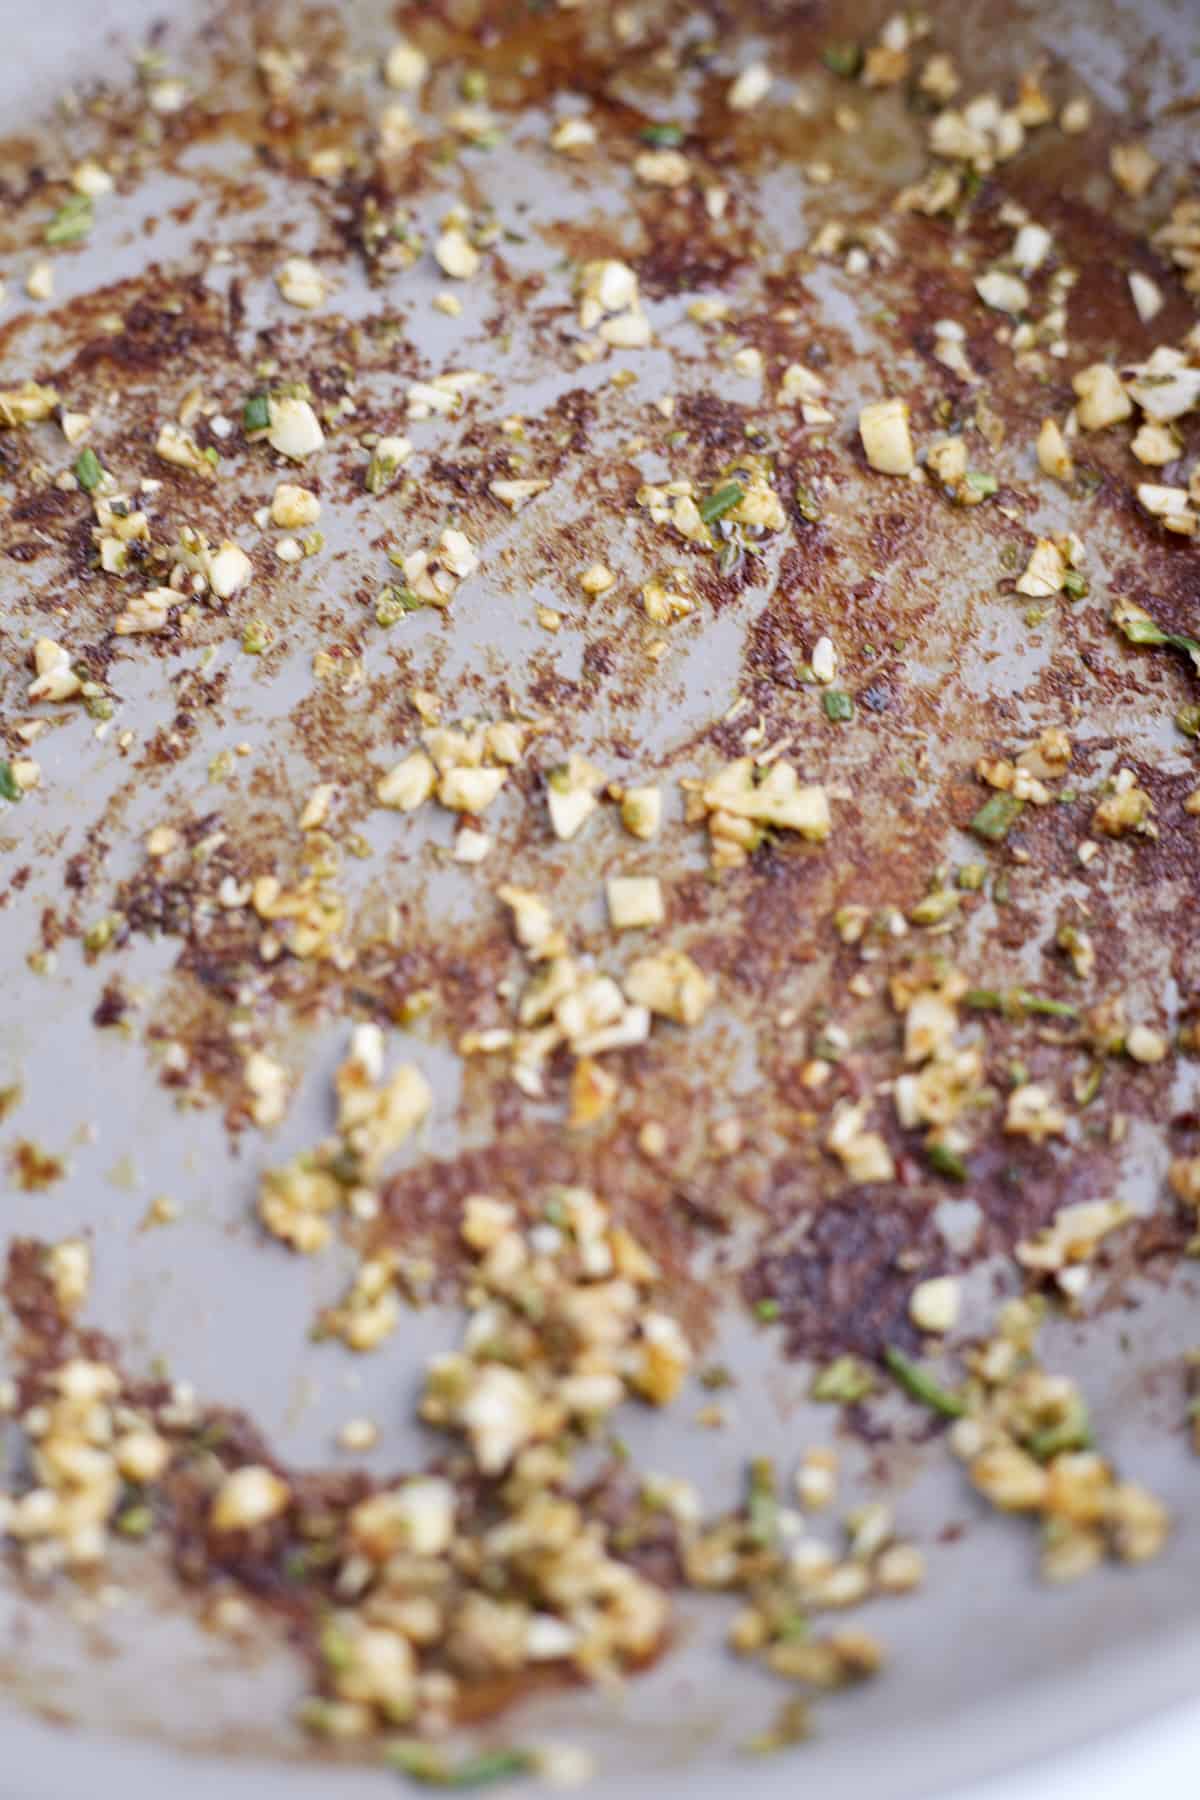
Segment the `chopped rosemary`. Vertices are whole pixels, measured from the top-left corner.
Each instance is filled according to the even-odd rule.
[[[698,509],[703,523],[711,525],[738,506],[745,497],[745,490],[738,482],[727,482],[705,497],[700,503]]]
[[[15,777],[10,761],[0,759],[0,797],[11,802],[19,802],[23,797],[23,792]]]
[[[1190,657],[1196,669],[1200,672],[1200,642],[1184,635],[1166,631],[1153,619],[1130,605],[1119,603],[1113,614],[1113,620],[1129,642],[1136,645],[1165,646],[1180,650]]]
[[[968,1170],[964,1159],[955,1151],[945,1144],[935,1142],[927,1146],[927,1159],[930,1166],[935,1172],[955,1181],[962,1182],[968,1180]]]
[[[682,127],[676,123],[651,123],[641,128],[638,135],[642,142],[655,148],[677,148],[682,144],[685,135]]]
[[[73,473],[80,487],[88,492],[94,492],[104,480],[104,470],[94,450],[86,446],[80,453],[73,466]]]
[[[944,1388],[922,1368],[894,1346],[887,1346],[884,1351],[884,1361],[899,1383],[910,1396],[946,1417],[962,1417],[966,1411],[965,1403],[959,1395]]]
[[[421,609],[426,603],[408,587],[389,585],[383,589],[377,600],[375,612],[376,621],[380,626],[389,627],[395,624],[405,615]]]
[[[1049,997],[1036,995],[1022,989],[1017,991],[1017,1001],[1023,1010],[1035,1014],[1073,1020],[1078,1017],[1078,1009],[1070,1003],[1055,1000]]]
[[[257,393],[247,397],[243,405],[242,420],[243,429],[248,434],[268,430],[270,422],[269,397],[264,393]]]
[[[486,1750],[455,1765],[435,1746],[415,1740],[401,1740],[388,1747],[384,1757],[391,1766],[420,1784],[451,1789],[468,1789],[511,1779],[532,1772],[536,1766],[536,1759],[530,1751],[516,1749]]]
[[[823,694],[823,706],[827,719],[833,722],[848,722],[854,717],[854,705],[852,697],[845,691],[830,688]]]
[[[859,43],[848,41],[839,41],[827,44],[822,51],[822,60],[827,68],[835,74],[847,78],[852,78],[859,73],[863,60],[863,53]]]
[[[982,989],[969,989],[964,997],[964,1003],[972,1009],[1003,1012],[1007,1017],[1018,1018],[1027,1013],[1072,1020],[1078,1018],[1078,1009],[1070,1003],[1035,994],[1028,990],[1018,987],[1006,991]]]
[[[983,802],[970,821],[969,828],[973,834],[987,841],[997,843],[1002,842],[1021,815],[1024,809],[1025,802],[1010,793],[996,792]]]
[[[377,496],[384,491],[393,479],[398,466],[397,457],[376,450],[371,455],[365,475],[365,486],[368,492]]]

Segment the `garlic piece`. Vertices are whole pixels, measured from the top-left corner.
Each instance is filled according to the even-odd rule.
[[[323,432],[314,410],[308,401],[294,397],[283,397],[269,401],[269,424],[266,436],[272,448],[290,460],[302,461],[322,447],[325,441]]]
[[[891,398],[867,404],[861,410],[859,416],[860,437],[870,466],[880,472],[895,475],[910,475],[915,467],[915,456],[909,425],[909,405],[904,399]]]

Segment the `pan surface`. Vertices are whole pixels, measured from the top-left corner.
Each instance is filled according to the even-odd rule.
[[[1032,447],[1041,415],[1070,409],[1070,374],[1091,361],[1137,362],[1195,324],[1195,301],[1146,238],[1194,178],[1200,36],[1190,3],[931,6],[931,45],[954,55],[968,92],[1007,91],[1041,58],[1057,105],[1088,95],[1093,129],[1038,139],[982,185],[981,214],[964,231],[890,206],[925,170],[928,114],[831,70],[821,50],[879,37],[884,7],[635,7],[625,48],[595,8],[177,5],[52,2],[0,73],[4,222],[0,387],[51,380],[125,480],[162,479],[153,506],[251,550],[253,582],[167,637],[112,634],[114,591],[95,567],[86,497],[54,481],[79,455],[53,420],[7,434],[0,546],[6,756],[36,758],[41,782],[0,819],[8,1021],[0,1078],[16,1095],[2,1128],[9,1241],[85,1239],[94,1269],[84,1312],[132,1379],[188,1382],[203,1403],[249,1416],[283,1467],[394,1473],[432,1454],[413,1409],[426,1361],[461,1336],[448,1241],[464,1194],[578,1180],[612,1195],[662,1259],[701,1369],[730,1371],[728,1393],[692,1383],[671,1409],[623,1408],[618,1429],[632,1468],[690,1479],[711,1512],[738,1504],[749,1458],[838,1444],[844,1508],[885,1498],[927,1566],[919,1593],[873,1599],[852,1617],[888,1647],[877,1679],[817,1702],[812,1742],[748,1764],[741,1748],[788,1696],[758,1665],[726,1653],[727,1600],[681,1597],[669,1652],[621,1687],[539,1689],[484,1728],[488,1743],[569,1743],[593,1758],[598,1795],[644,1781],[666,1796],[737,1780],[762,1793],[926,1795],[1119,1728],[1195,1691],[1199,1542],[1185,1372],[1197,1297],[1167,1164],[1196,1148],[1196,1057],[1105,1061],[1097,1113],[1075,1100],[1065,1142],[1028,1146],[982,1128],[967,1185],[941,1180],[886,1116],[896,1182],[850,1189],[822,1148],[832,1096],[868,1095],[899,1067],[881,965],[851,961],[830,922],[840,907],[914,909],[938,872],[982,863],[987,879],[928,951],[952,949],[978,989],[1111,997],[1173,1042],[1200,990],[1195,744],[1173,722],[1197,693],[1187,656],[1128,645],[1109,618],[1122,596],[1195,632],[1198,551],[1138,511],[1126,432],[1090,435],[1077,453],[1095,480],[1068,490],[1039,473]],[[6,1793],[60,1795],[90,1787],[365,1796],[387,1779],[360,1747],[334,1770],[294,1717],[313,1680],[297,1615],[272,1592],[217,1630],[214,1594],[251,1592],[225,1577],[181,1582],[170,1543],[114,1543],[102,1575],[10,1573],[0,1597]],[[1041,1354],[1086,1392],[1096,1442],[1172,1516],[1160,1555],[1058,1586],[1039,1582],[1033,1528],[983,1506],[926,1411],[889,1391],[849,1418],[809,1397],[814,1360],[927,1350],[906,1309],[915,1281],[949,1272],[962,1289],[946,1370],[1022,1283],[1012,1254],[1067,1202],[1120,1199],[1133,1222],[1103,1250],[1078,1308],[1051,1307]],[[617,1055],[619,1097],[598,1126],[569,1131],[566,1071],[524,1095],[504,1058],[460,1055],[463,1033],[507,1022],[524,974],[495,887],[536,886],[602,967],[630,956],[604,911],[606,877],[651,873],[717,997],[701,1023]],[[433,1089],[432,1113],[389,1170],[385,1217],[405,1251],[430,1258],[437,1304],[411,1309],[372,1356],[312,1337],[356,1270],[353,1235],[308,1259],[265,1237],[253,1212],[259,1175],[327,1137],[351,1020],[386,1021],[389,1060],[417,1063]],[[232,882],[303,860],[296,818],[317,783],[330,784],[338,886],[359,960],[248,962],[212,905],[205,935],[177,929],[144,847],[156,825],[227,837]],[[458,822],[426,805],[414,820],[372,805],[373,782],[416,742],[415,689],[438,694],[449,717],[522,717],[546,728],[482,827],[495,841],[479,865],[454,859]],[[835,829],[820,849],[782,832],[744,868],[713,877],[704,827],[685,823],[678,784],[773,743],[830,796]],[[1015,374],[1011,322],[979,305],[973,275],[1011,239],[1005,197],[1053,231],[1058,260],[1077,269],[1063,362]],[[278,530],[255,519],[288,469],[242,438],[239,408],[256,379],[310,381],[329,426],[315,474],[322,540],[281,561]],[[789,498],[786,525],[720,573],[633,496],[682,474],[703,488],[761,452]],[[866,466],[855,427],[861,405],[905,394],[922,447],[984,394],[997,429],[971,427],[997,488],[969,507]],[[353,162],[315,179],[297,159],[369,139],[390,93],[378,70],[400,29],[429,45],[435,73],[412,115],[439,145],[456,106],[493,109],[383,184]],[[1051,725],[1072,732],[1075,793],[999,844],[972,838],[977,758],[1010,756]],[[659,781],[673,810],[658,841],[623,833],[611,806],[570,842],[547,830],[540,780],[576,753],[626,785]],[[376,621],[398,557],[453,522],[481,554],[450,603]],[[989,1076],[1020,1062],[1067,1094],[1088,1057],[1052,1020],[987,1015]],[[608,346],[579,324],[580,270],[608,258],[637,269],[650,343]],[[1130,765],[1155,797],[1158,840],[1104,843],[1095,868],[1076,857],[1104,783]],[[234,420],[217,483],[154,459],[155,433],[194,388],[202,421]],[[1034,606],[1012,588],[1035,539],[1072,530],[1086,542],[1087,591]],[[30,705],[31,648],[46,635],[85,660],[108,707]],[[678,123],[704,172],[681,193],[630,176],[643,121]],[[43,245],[71,169],[93,155],[117,172],[79,243]],[[285,1072],[289,1106],[267,1131],[248,1112],[244,1055],[256,1049]],[[456,282],[427,251],[457,205],[482,243],[480,274]],[[819,367],[832,422],[806,426],[774,393],[787,363]],[[410,385],[465,368],[482,378],[453,415],[411,416]],[[1163,165],[1144,200],[1113,187],[1108,146],[1136,137]],[[370,435],[410,437],[404,487],[364,490]],[[512,442],[550,487],[511,512],[491,492]],[[289,255],[313,260],[330,288],[312,312],[286,303],[274,275]],[[639,589],[681,564],[695,587],[685,617],[656,621]],[[1063,919],[1089,919],[1099,967],[1080,990],[1055,943]],[[831,638],[854,715],[842,724],[802,665]],[[964,384],[932,354],[934,320],[961,320],[978,380]],[[719,105],[735,74],[762,61],[775,87],[744,120]],[[547,138],[567,113],[598,122],[597,154],[552,153]],[[1129,269],[1153,275],[1164,310],[1144,323],[1129,300]],[[846,1024],[828,1097],[801,1073]],[[368,230],[379,197],[408,217],[381,249]],[[618,576],[612,595],[583,596],[578,574],[601,561]],[[7,1312],[12,1369],[28,1367],[28,1320]],[[369,1451],[336,1448],[348,1418],[379,1427]],[[26,299],[26,276],[49,253],[54,298]],[[296,89],[263,50],[302,51]],[[26,1486],[24,1435],[13,1426],[9,1466]],[[179,80],[183,104],[156,110],[155,84]],[[811,244],[832,220],[844,234],[824,257]]]

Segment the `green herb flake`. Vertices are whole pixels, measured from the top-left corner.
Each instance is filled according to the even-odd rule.
[[[823,693],[823,705],[826,717],[831,722],[839,723],[848,722],[854,718],[854,705],[852,697],[845,691],[830,688]]]
[[[1062,588],[1073,598],[1079,598],[1086,597],[1090,591],[1087,577],[1080,571],[1068,568],[1062,576]]]
[[[378,495],[384,491],[394,478],[398,465],[396,456],[375,451],[370,457],[365,476],[365,488],[373,495]]]
[[[73,472],[76,480],[81,488],[88,492],[94,492],[101,484],[105,478],[105,472],[94,450],[86,446],[80,453],[73,466]]]
[[[421,609],[426,603],[408,587],[390,585],[383,589],[378,598],[375,611],[376,623],[385,628],[395,625],[405,615]]]
[[[653,123],[641,128],[638,135],[643,143],[656,148],[677,148],[683,143],[685,134],[682,127],[674,123]]]
[[[988,842],[999,843],[1003,841],[1024,810],[1025,802],[1010,793],[996,791],[981,805],[970,821],[969,828],[973,834]]]
[[[965,484],[970,491],[981,498],[991,497],[998,491],[999,483],[996,477],[990,473],[983,471],[968,470],[964,478]]]
[[[72,194],[54,213],[46,226],[44,237],[46,244],[52,246],[64,246],[78,242],[87,236],[93,224],[94,212],[91,198],[82,194]]]
[[[854,1404],[864,1399],[875,1391],[876,1384],[874,1374],[868,1365],[852,1354],[845,1354],[834,1359],[815,1374],[809,1390],[810,1396],[814,1401],[839,1404]]]
[[[1200,672],[1200,642],[1183,635],[1166,631],[1151,617],[1132,605],[1122,602],[1114,609],[1113,621],[1131,644],[1139,645],[1171,647],[1187,653],[1196,668]]]
[[[23,797],[23,791],[17,781],[10,762],[6,760],[0,760],[0,798],[15,803],[20,801]]]
[[[887,1346],[884,1351],[884,1361],[899,1384],[910,1396],[945,1417],[957,1418],[965,1414],[966,1406],[961,1396],[944,1388],[919,1365],[894,1346]]]
[[[841,41],[828,43],[822,50],[822,61],[831,72],[844,78],[852,78],[857,75],[862,66],[863,54],[860,44],[853,42]]]
[[[1006,991],[983,989],[970,989],[964,996],[964,1004],[974,1010],[1003,1012],[1009,1018],[1019,1019],[1026,1013],[1072,1020],[1078,1018],[1078,1009],[1070,1003],[1039,995],[1018,986]]]
[[[450,1789],[470,1789],[509,1780],[533,1772],[538,1764],[533,1752],[519,1749],[502,1749],[482,1752],[457,1764],[451,1763],[441,1750],[417,1740],[402,1740],[389,1745],[384,1758],[392,1767],[420,1784]]]
[[[270,425],[270,414],[269,397],[264,393],[257,393],[247,397],[243,405],[242,416],[243,429],[248,435],[267,430]]]
[[[958,1182],[965,1182],[968,1178],[968,1168],[962,1156],[945,1144],[935,1142],[927,1146],[926,1154],[929,1165],[938,1174]]]
[[[764,1322],[773,1322],[780,1317],[781,1309],[780,1302],[774,1298],[765,1298],[756,1302],[754,1310],[757,1318]]]
[[[1070,1020],[1078,1018],[1078,1009],[1072,1004],[1037,995],[1023,989],[1017,989],[1015,999],[1022,1011],[1040,1015]]]
[[[738,482],[727,482],[705,497],[700,503],[698,508],[701,518],[705,524],[711,525],[736,508],[745,499],[745,491]]]
[[[1182,734],[1190,738],[1200,737],[1200,704],[1188,704],[1179,709],[1175,716],[1174,722],[1177,730]]]

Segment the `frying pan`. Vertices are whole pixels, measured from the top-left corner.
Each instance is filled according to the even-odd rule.
[[[78,714],[39,743],[44,787],[3,830],[8,1070],[24,1097],[4,1129],[62,1153],[70,1174],[47,1192],[5,1196],[7,1231],[48,1237],[87,1232],[97,1265],[87,1319],[111,1334],[132,1369],[163,1359],[202,1394],[248,1410],[291,1465],[328,1463],[335,1429],[350,1414],[371,1414],[385,1429],[365,1463],[381,1475],[421,1452],[409,1420],[420,1366],[457,1333],[453,1307],[415,1312],[383,1355],[359,1360],[308,1340],[313,1314],[343,1289],[345,1259],[293,1260],[262,1242],[249,1218],[256,1172],[327,1132],[330,1074],[345,1050],[345,1021],[316,1009],[288,1030],[297,1097],[272,1142],[227,1130],[220,1105],[182,1110],[163,1083],[146,1023],[195,1029],[172,940],[135,940],[119,952],[122,985],[145,999],[131,1029],[115,1034],[90,1025],[111,967],[66,943],[49,975],[26,966],[46,905],[63,905],[63,867],[83,850],[99,865],[94,893],[129,874],[144,831],[202,793],[212,757],[238,742],[271,778],[264,806],[307,793],[322,749],[296,726],[316,649],[362,635],[355,589],[380,579],[374,517],[344,483],[326,512],[323,554],[262,598],[286,641],[267,674],[225,649],[222,705],[195,712],[182,756],[153,767]],[[893,1495],[901,1530],[927,1551],[930,1578],[919,1595],[865,1609],[891,1654],[884,1679],[821,1705],[815,1742],[750,1765],[736,1751],[779,1698],[762,1676],[723,1654],[715,1608],[686,1602],[672,1654],[620,1692],[533,1697],[491,1737],[576,1743],[596,1753],[598,1796],[651,1781],[660,1795],[716,1791],[735,1781],[765,1797],[808,1782],[828,1796],[929,1794],[1122,1727],[1193,1693],[1200,1649],[1195,1467],[1184,1429],[1180,1358],[1192,1340],[1196,1284],[1183,1269],[1127,1273],[1108,1307],[1047,1327],[1047,1359],[1086,1387],[1101,1443],[1163,1498],[1176,1522],[1165,1554],[1138,1572],[1109,1567],[1066,1591],[1039,1586],[1026,1532],[982,1512],[922,1419],[885,1406],[886,1440],[843,1442],[849,1493]],[[99,1589],[8,1581],[0,1598],[0,1672],[5,1698],[3,1790],[28,1800],[90,1789],[272,1795],[375,1793],[387,1776],[356,1764],[332,1770],[288,1721],[305,1676],[282,1628],[265,1615],[232,1641],[213,1634],[151,1556],[129,1549]],[[26,309],[18,290],[31,254],[22,211],[5,227],[9,297],[2,366],[6,384],[75,351],[88,313],[163,294],[184,270],[227,292],[230,270],[211,255],[223,243],[246,268],[243,337],[282,317],[268,274],[283,253],[329,243],[329,214],[227,117],[125,186],[82,248],[59,260],[55,306]],[[456,321],[431,308],[438,274],[421,265],[384,297],[350,255],[339,259],[333,311],[353,323],[398,298],[421,367],[477,366],[489,375],[488,416],[536,415],[603,376],[502,347],[535,280],[570,288],[561,266],[632,225],[618,192],[543,153],[545,99],[470,176],[504,228],[508,296],[470,292]],[[131,53],[151,40],[167,65],[237,114],[254,43],[298,41],[374,68],[396,25],[375,0],[339,10],[58,0],[22,23],[22,54],[0,66],[5,175],[30,157],[76,155],[89,130],[61,96],[102,80],[128,90]],[[886,597],[914,627],[906,677],[927,700],[899,720],[891,750],[928,751],[913,788],[928,796],[994,744],[979,696],[1003,695],[1013,737],[1046,719],[1044,675],[1069,654],[1071,634],[1034,637],[996,585],[995,541],[982,530],[902,546],[886,569]],[[1200,30],[1190,0],[1051,0],[1051,4],[931,6],[937,32],[980,88],[1047,54],[1067,91],[1089,92],[1108,129],[1136,128],[1172,167],[1185,167],[1195,116],[1177,109],[1200,82]],[[748,1454],[771,1442],[783,1457],[834,1432],[828,1411],[808,1401],[808,1368],[746,1317],[728,1248],[714,1274],[706,1353],[738,1376],[724,1431],[698,1430],[693,1409],[631,1420],[625,1435],[638,1466],[690,1474],[718,1506],[733,1497]],[[444,691],[505,687],[515,704],[581,679],[591,623],[574,607],[554,638],[536,624],[534,602],[563,603],[533,511],[491,532],[512,558],[505,581],[456,600],[452,633],[412,620],[393,680],[431,673]],[[737,699],[761,593],[686,636],[631,706],[614,678],[580,722],[577,749],[631,737],[641,764],[685,769],[695,736]],[[839,412],[924,375],[878,314],[887,280],[913,304],[902,267],[857,284],[819,263],[793,283],[835,347]],[[799,252],[824,202],[802,167],[830,144],[828,115],[790,125],[780,153],[730,175],[775,268]],[[647,301],[661,344],[638,367],[646,395],[692,380],[712,350],[683,316],[689,293],[722,287],[720,270],[700,268],[673,293],[665,280]],[[40,533],[41,560],[0,562],[6,632],[5,709],[20,712],[29,629],[63,575],[52,533]],[[917,175],[920,147],[886,97],[864,131],[835,148],[852,202]],[[1171,668],[1165,704],[1133,712],[1116,689],[1088,693],[1088,731],[1176,770],[1187,758],[1166,722],[1187,678]],[[633,570],[645,546],[578,465],[555,520],[584,554]],[[131,654],[120,662],[120,724],[143,745],[175,719],[186,649],[173,661]],[[1068,195],[1080,236],[1104,256],[1112,191],[1094,150],[1047,151],[1035,192]],[[479,896],[462,870],[406,859],[388,877],[437,932],[465,931]],[[443,1150],[486,1141],[487,1123],[461,1110],[459,1060],[432,1036],[416,1047],[438,1095],[433,1135]],[[717,1106],[754,1091],[753,1032],[735,1008],[702,1051]],[[1142,1215],[1161,1205],[1162,1136],[1141,1117],[1113,1171],[1114,1188]],[[882,9],[815,5],[790,10],[797,65],[814,65],[820,42],[870,33]],[[835,507],[846,529],[842,581],[878,566],[882,548],[867,535],[878,492],[858,470]],[[787,8],[712,8],[722,55],[738,68],[774,39]],[[563,904],[594,928],[605,840],[558,869]],[[1147,557],[1142,529],[1109,512],[1088,527],[1092,562],[1103,569]],[[880,775],[873,751],[828,749],[833,776],[863,799]],[[967,1318],[981,1330],[1007,1267],[994,1256],[969,1272]],[[106,417],[135,406],[152,370],[98,378]],[[450,177],[412,202],[424,224],[457,195]],[[1152,940],[1128,973],[1147,993],[1164,977]],[[1063,503],[1040,490],[1024,524],[1063,527]],[[864,842],[904,862],[906,843],[885,818]],[[360,755],[390,748],[383,715],[361,721]],[[615,459],[622,427],[602,415],[592,443]],[[147,1206],[167,1193],[177,1222],[144,1230]],[[392,647],[372,638],[364,653],[373,677],[389,670]],[[1030,904],[1042,924],[1061,898],[1052,878]],[[378,818],[362,826],[380,859],[396,852]],[[415,428],[419,459],[441,448],[435,429]],[[1196,1102],[1182,1073],[1168,1102],[1174,1112]],[[1195,907],[1195,857],[1174,898]],[[1094,654],[1116,666],[1122,652],[1100,633]],[[249,809],[250,779],[218,803]],[[724,278],[737,297],[754,283],[745,268]]]

